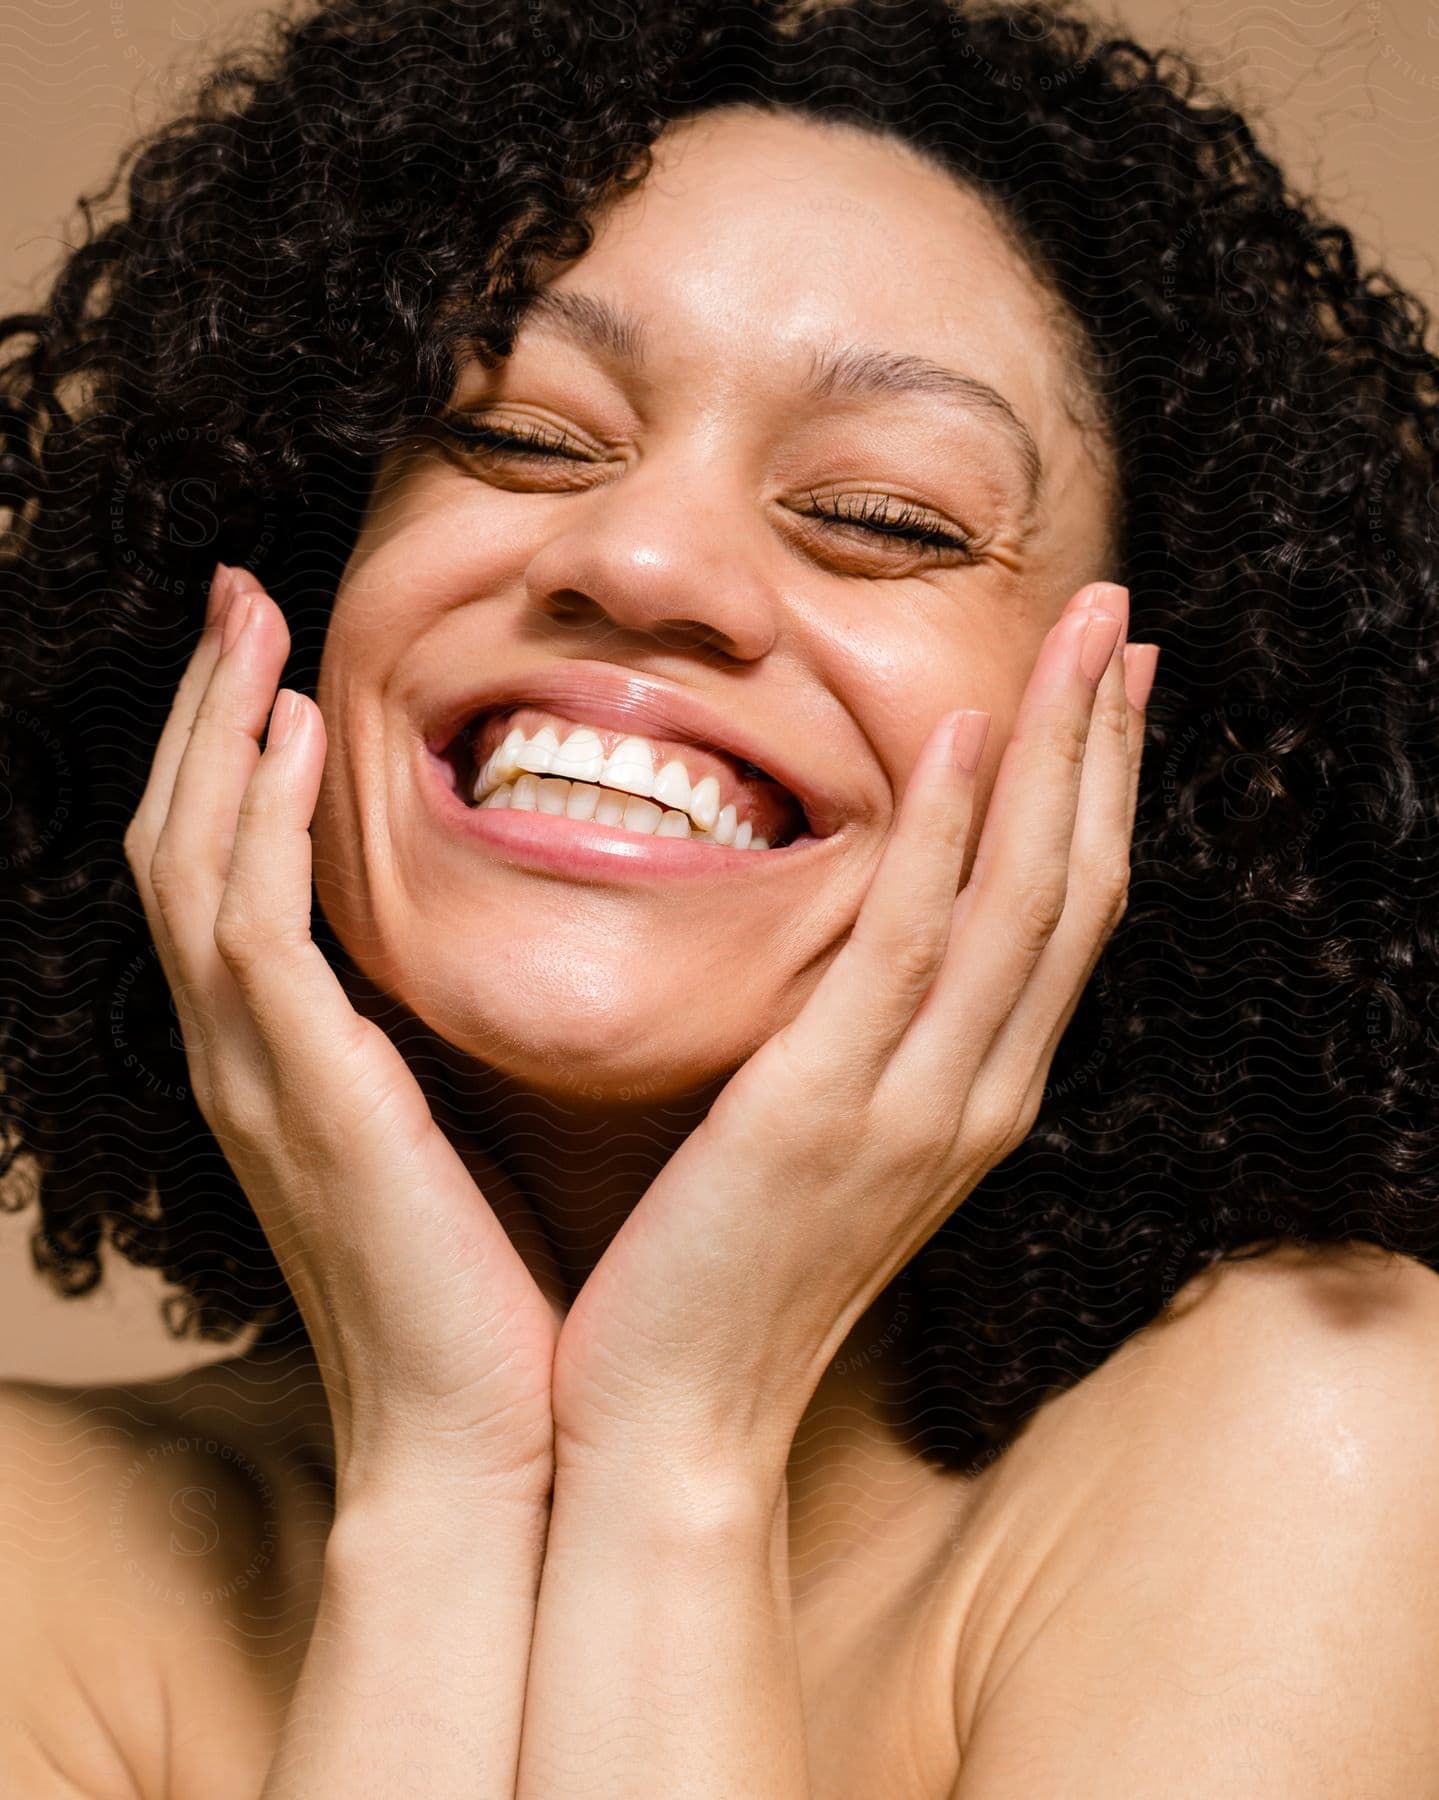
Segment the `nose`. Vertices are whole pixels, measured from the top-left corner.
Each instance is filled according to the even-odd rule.
[[[530,602],[555,623],[592,631],[612,656],[623,651],[626,637],[674,649],[703,650],[728,659],[752,662],[767,654],[777,634],[778,597],[758,567],[747,533],[759,528],[743,521],[741,501],[695,500],[696,477],[672,469],[663,475],[655,466],[620,476],[576,508],[574,523],[547,540],[525,570]]]

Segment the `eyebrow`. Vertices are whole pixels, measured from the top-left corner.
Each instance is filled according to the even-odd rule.
[[[1000,391],[976,377],[918,356],[853,344],[831,343],[815,349],[800,394],[808,400],[913,394],[935,395],[969,411],[987,415],[1001,428],[1019,457],[1031,506],[1036,501],[1044,479],[1044,466],[1035,438],[1022,417]],[[641,369],[646,359],[646,321],[600,296],[542,287],[524,305],[520,321],[559,326],[584,346]]]

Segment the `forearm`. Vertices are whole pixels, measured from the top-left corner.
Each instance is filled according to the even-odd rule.
[[[529,1673],[518,1794],[521,1800],[561,1800],[603,1792],[609,1800],[734,1800],[809,1800],[799,1670],[790,1610],[784,1476],[691,1481],[647,1463],[558,1473]]]
[[[546,1528],[546,1506],[504,1502],[473,1508],[447,1506],[417,1481],[403,1504],[370,1499],[338,1514],[326,1551],[321,1599],[308,1651],[260,1800],[312,1800],[344,1794],[346,1800],[392,1800],[398,1794],[421,1793],[432,1800],[514,1800],[526,1677]]]

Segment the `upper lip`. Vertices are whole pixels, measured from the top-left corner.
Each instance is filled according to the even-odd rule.
[[[808,830],[817,837],[830,836],[844,819],[837,797],[822,790],[781,748],[751,732],[727,711],[718,710],[694,692],[629,671],[589,661],[570,660],[525,673],[517,672],[487,683],[479,680],[439,708],[424,737],[432,754],[441,755],[470,720],[507,704],[532,703],[584,723],[651,737],[689,741],[756,765],[791,792],[804,808]]]

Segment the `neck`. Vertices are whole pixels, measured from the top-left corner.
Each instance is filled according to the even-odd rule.
[[[469,1077],[464,1102],[469,1128],[468,1154],[478,1162],[477,1181],[484,1191],[500,1194],[504,1220],[525,1219],[542,1239],[566,1304],[571,1303],[612,1240],[666,1164],[707,1115],[721,1084],[676,1098],[659,1107],[590,1105],[539,1093],[493,1071],[485,1069]],[[526,1246],[512,1229],[517,1246],[529,1261]]]
[[[727,1073],[697,1089],[655,1101],[587,1097],[576,1080],[563,1091],[533,1087],[457,1050],[428,1029],[411,1011],[377,989],[345,959],[341,973],[352,1004],[383,1029],[404,1056],[442,1130],[457,1149],[537,1279],[558,1277],[563,1299],[570,1303],[618,1230],[668,1160],[705,1117],[728,1077]]]

